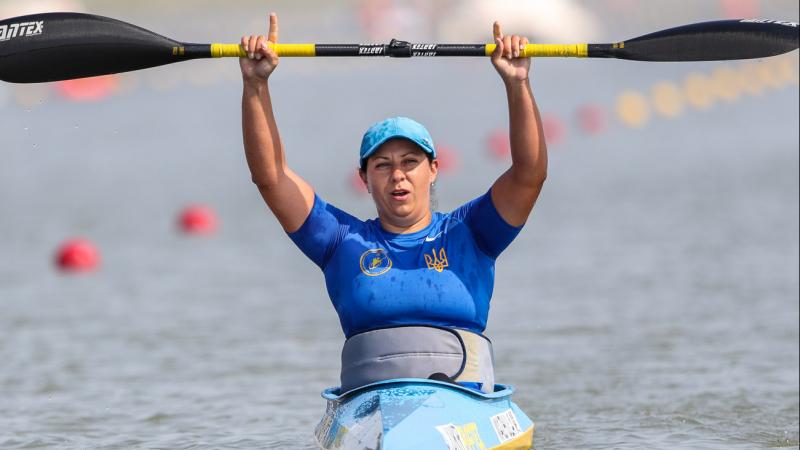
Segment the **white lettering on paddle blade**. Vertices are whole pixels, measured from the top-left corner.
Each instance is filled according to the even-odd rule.
[[[0,41],[6,41],[18,37],[24,37],[40,35],[44,33],[44,21],[39,21],[35,22],[29,22],[15,23],[3,25],[0,25]]]

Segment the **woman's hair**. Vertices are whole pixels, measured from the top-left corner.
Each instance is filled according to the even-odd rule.
[[[430,189],[430,210],[433,212],[437,211],[438,207],[438,199],[436,193],[435,184],[431,184]]]

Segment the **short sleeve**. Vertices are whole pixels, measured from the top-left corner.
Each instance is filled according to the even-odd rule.
[[[324,201],[320,196],[315,195],[313,207],[302,226],[297,231],[287,234],[290,238],[304,254],[322,269],[323,269],[349,229],[350,224],[356,219]]]
[[[523,226],[516,227],[509,224],[501,217],[494,204],[491,197],[491,190],[480,197],[473,200],[453,211],[452,216],[468,226],[479,249],[491,258],[496,259],[518,235]]]

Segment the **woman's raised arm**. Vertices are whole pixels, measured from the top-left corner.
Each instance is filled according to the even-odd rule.
[[[239,60],[243,79],[242,114],[243,140],[246,158],[252,177],[266,203],[287,232],[293,232],[300,228],[310,213],[314,200],[314,190],[308,183],[296,174],[287,166],[284,151],[272,107],[269,85],[269,79],[279,62],[279,56],[268,46],[268,42],[276,43],[278,39],[278,21],[276,13],[270,13],[269,37],[259,36],[242,37],[242,44],[249,55]]]
[[[492,201],[500,214],[510,225],[519,226],[525,223],[540,193],[547,175],[547,150],[540,115],[530,86],[529,75],[531,61],[528,57],[519,58],[519,49],[528,43],[527,38],[516,36],[503,36],[499,23],[495,21],[493,32],[497,46],[491,58],[492,63],[504,82],[509,108],[509,123],[512,165],[492,186]]]

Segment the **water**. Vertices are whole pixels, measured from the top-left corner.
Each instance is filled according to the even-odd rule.
[[[100,103],[78,104],[50,95],[39,104],[16,106],[17,87],[0,86],[0,256],[0,448],[313,448],[312,429],[325,407],[318,393],[336,382],[342,335],[318,270],[290,244],[252,186],[242,155],[239,128],[239,89],[234,62],[195,62],[149,71],[131,78],[131,90]],[[609,131],[595,137],[583,136],[570,124],[565,142],[551,147],[550,177],[526,229],[500,259],[488,334],[494,339],[498,380],[517,386],[516,402],[537,422],[536,448],[798,448],[798,428],[798,259],[798,92],[797,83],[669,120],[655,117],[638,131],[612,120]],[[372,122],[387,115],[408,114],[426,123],[436,139],[461,151],[461,169],[438,182],[439,209],[448,210],[485,191],[506,164],[488,158],[483,147],[487,131],[505,125],[505,103],[499,82],[489,66],[475,61],[401,61],[334,63],[284,60],[274,80],[275,105],[291,165],[332,202],[365,218],[375,213],[370,201],[351,192],[348,183],[361,133]],[[533,83],[541,109],[569,120],[572,110],[587,101],[613,109],[615,95],[627,89],[643,90],[662,79],[679,82],[691,71],[710,73],[720,64],[656,65],[602,61],[537,61]],[[91,276],[61,276],[50,266],[53,249],[73,234],[90,237],[102,251],[102,269]],[[223,228],[211,239],[180,237],[173,226],[178,208],[199,200],[217,209]],[[190,72],[215,70],[211,84],[190,83]],[[151,83],[168,75],[176,78],[171,88]],[[408,80],[426,80],[411,90]]]

